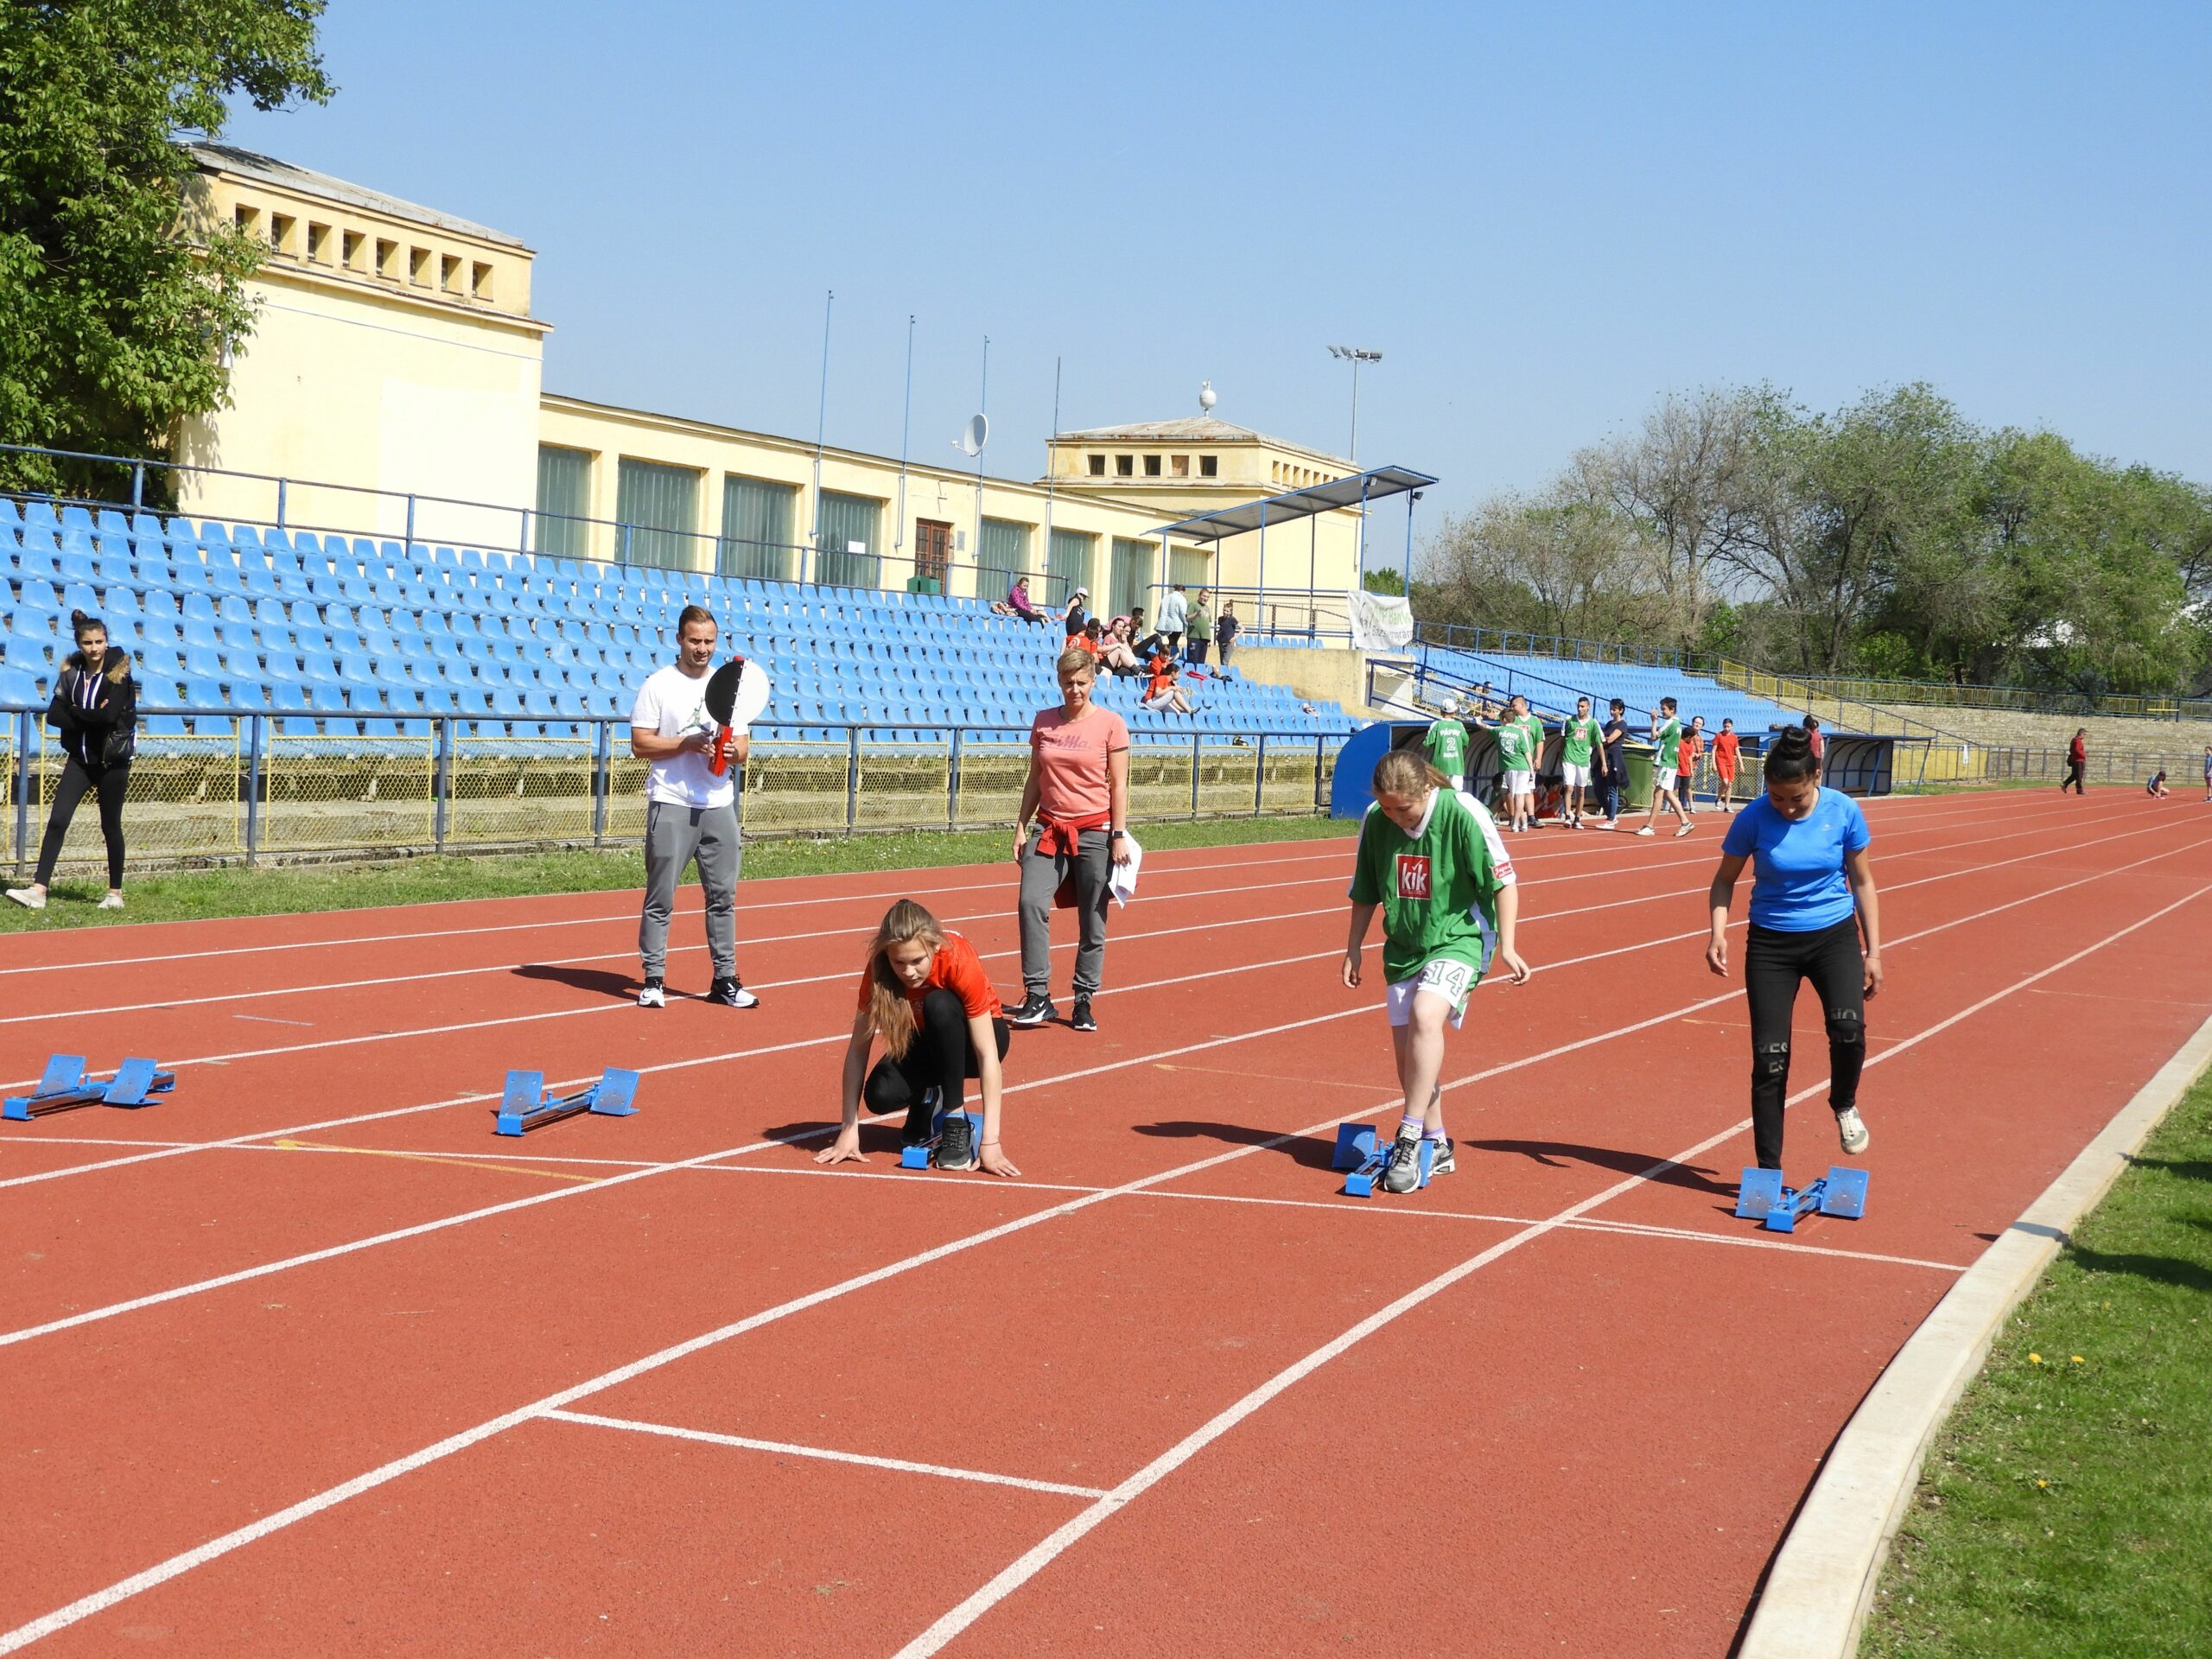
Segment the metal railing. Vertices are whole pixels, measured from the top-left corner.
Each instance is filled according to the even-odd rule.
[[[326,709],[252,709],[144,705],[124,815],[130,867],[242,862],[300,855],[361,855],[636,842],[644,836],[645,762],[629,754],[626,717],[508,722],[467,715],[367,716],[409,734],[371,736],[317,728],[354,723]],[[1027,725],[754,722],[751,762],[741,772],[740,818],[750,836],[844,836],[866,831],[976,829],[1012,824],[1028,772]],[[1345,734],[1255,729],[1132,734],[1129,794],[1135,821],[1325,812],[1336,758]],[[0,707],[0,768],[12,817],[13,861],[20,874],[35,860],[65,756],[41,725],[44,707]],[[61,866],[82,870],[105,860],[96,812],[79,810],[62,849]]]
[[[2212,699],[2162,696],[2098,694],[1995,686],[1823,675],[1798,677],[1801,683],[1823,695],[1873,703],[1912,706],[1940,706],[2075,716],[2099,716],[2177,721],[2212,721]]]
[[[1529,656],[1570,662],[1669,668],[1688,672],[1709,673],[1715,659],[1703,653],[1611,641],[1599,641],[1550,634],[1417,620],[1414,643],[1484,654]]]

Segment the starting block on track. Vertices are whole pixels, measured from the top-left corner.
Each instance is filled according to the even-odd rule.
[[[1759,1219],[1767,1230],[1794,1233],[1798,1220],[1808,1213],[1855,1219],[1864,1217],[1870,1172],[1832,1165],[1826,1174],[1801,1190],[1784,1186],[1780,1171],[1751,1167],[1744,1169],[1735,1214],[1739,1218]]]
[[[573,1095],[559,1096],[544,1096],[543,1071],[514,1070],[507,1073],[501,1103],[496,1109],[496,1134],[518,1137],[531,1129],[580,1114],[625,1116],[635,1114],[634,1098],[640,1075],[637,1071],[607,1067],[599,1082]]]
[[[924,1143],[901,1146],[900,1167],[907,1169],[928,1169],[931,1166],[935,1148],[948,1114],[941,1109],[935,1114],[932,1122],[933,1134],[931,1141]],[[981,1112],[969,1111],[962,1114],[969,1122],[971,1135],[971,1147],[980,1149],[983,1136],[983,1122]]]
[[[134,1109],[151,1103],[149,1096],[168,1092],[175,1084],[175,1073],[158,1071],[155,1060],[141,1058],[125,1058],[111,1080],[87,1077],[84,1056],[51,1055],[33,1096],[8,1097],[0,1107],[0,1116],[10,1121],[26,1122],[48,1114],[96,1103]]]
[[[1342,1192],[1347,1196],[1369,1197],[1378,1190],[1382,1170],[1393,1141],[1382,1137],[1377,1127],[1347,1123],[1338,1125],[1332,1168],[1349,1172]],[[1434,1146],[1424,1138],[1419,1151],[1417,1190],[1429,1185],[1434,1153]]]

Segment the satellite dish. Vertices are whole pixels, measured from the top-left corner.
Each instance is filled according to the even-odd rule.
[[[988,417],[979,412],[968,423],[960,437],[954,441],[955,446],[970,458],[982,454],[987,442],[988,429]]]
[[[1217,394],[1214,391],[1210,380],[1202,380],[1198,400],[1202,412],[1210,413],[1217,404]]]

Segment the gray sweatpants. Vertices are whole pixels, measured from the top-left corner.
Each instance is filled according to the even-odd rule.
[[[645,842],[646,892],[640,921],[639,948],[645,978],[663,977],[670,925],[677,887],[685,868],[696,857],[705,899],[706,929],[715,977],[735,976],[734,892],[741,865],[741,842],[734,804],[695,809],[651,801],[647,807]]]
[[[1111,841],[1107,830],[1081,830],[1077,852],[1046,855],[1038,850],[1042,831],[1034,831],[1020,864],[1019,912],[1023,982],[1026,995],[1049,995],[1051,922],[1057,890],[1071,868],[1074,875],[1079,934],[1072,986],[1077,995],[1093,995],[1100,988],[1106,940],[1108,907],[1110,902]]]

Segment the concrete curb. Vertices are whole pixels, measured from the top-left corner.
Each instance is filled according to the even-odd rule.
[[[1976,1376],[2007,1317],[2055,1259],[2074,1225],[2100,1200],[2149,1134],[2212,1060],[2212,1020],[2208,1020],[2121,1109],[2041,1196],[1959,1280],[1891,1360],[1840,1436],[1776,1557],[1738,1659],[1854,1659],[1881,1567],[1915,1492],[1929,1446],[1968,1382]]]

